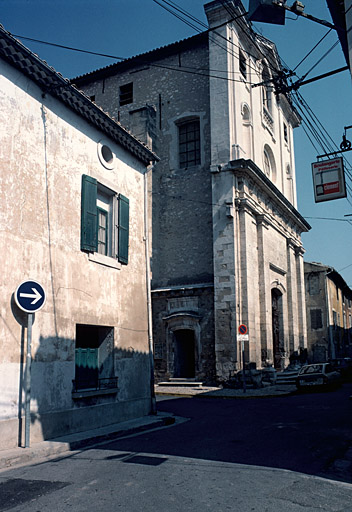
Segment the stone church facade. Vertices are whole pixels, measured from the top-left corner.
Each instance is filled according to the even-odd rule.
[[[73,83],[124,125],[138,138],[151,146],[160,158],[149,175],[149,199],[152,206],[152,298],[155,371],[157,380],[173,377],[192,377],[206,381],[225,380],[242,366],[242,347],[246,358],[259,368],[269,365],[281,368],[288,363],[291,354],[307,346],[302,235],[310,227],[297,210],[293,130],[301,122],[286,94],[275,94],[272,80],[282,71],[274,43],[255,33],[242,15],[245,11],[241,1],[215,1],[205,5],[210,31],[200,34],[76,78]],[[238,338],[239,324],[247,325],[248,338],[243,347]]]

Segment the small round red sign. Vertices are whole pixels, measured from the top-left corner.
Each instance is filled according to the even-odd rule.
[[[240,334],[242,335],[247,334],[247,326],[243,324],[241,324],[238,329],[239,333]]]

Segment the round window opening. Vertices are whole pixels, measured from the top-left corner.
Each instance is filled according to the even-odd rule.
[[[108,164],[112,164],[113,162],[113,154],[111,150],[107,145],[103,145],[101,150],[103,159]]]
[[[103,166],[111,170],[114,166],[114,155],[111,149],[104,141],[100,141],[98,144],[98,155],[99,159]]]

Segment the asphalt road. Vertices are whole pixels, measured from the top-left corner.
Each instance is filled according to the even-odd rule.
[[[352,494],[351,475],[346,472],[337,471],[334,462],[343,456],[352,444],[352,401],[348,399],[352,392],[352,385],[346,385],[336,392],[263,399],[233,400],[197,398],[164,399],[158,402],[158,408],[184,418],[174,426],[124,438],[54,460],[0,472],[0,510],[35,512],[87,511],[108,512],[119,510],[130,512],[140,511],[147,512],[221,511],[235,510],[241,512],[292,512],[335,511],[352,512]]]

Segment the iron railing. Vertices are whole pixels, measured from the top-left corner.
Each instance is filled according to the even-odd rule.
[[[91,379],[93,378],[85,379],[78,379],[72,380],[73,386],[73,392],[82,391],[95,391],[112,389],[116,389],[118,385],[118,377],[113,377],[111,378],[101,378]]]

